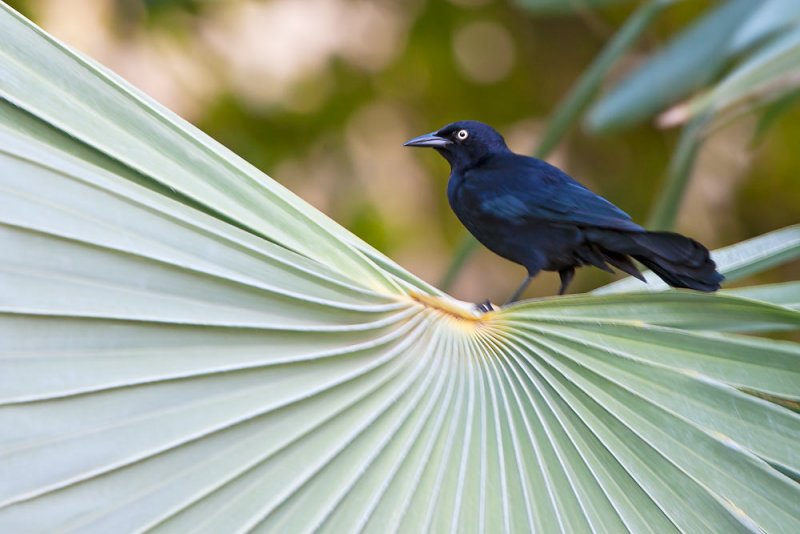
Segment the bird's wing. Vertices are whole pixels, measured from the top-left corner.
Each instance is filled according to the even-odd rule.
[[[632,221],[629,215],[602,197],[594,193],[555,167],[540,160],[519,156],[510,161],[501,162],[481,168],[478,173],[471,173],[465,184],[475,195],[474,207],[487,216],[495,215],[508,220],[516,220],[522,223],[528,220],[548,221],[583,226],[591,226],[641,232],[642,227]]]

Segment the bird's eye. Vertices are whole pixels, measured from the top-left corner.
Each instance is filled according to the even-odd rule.
[[[468,138],[469,134],[466,129],[460,129],[456,134],[457,139],[461,140],[462,141]]]

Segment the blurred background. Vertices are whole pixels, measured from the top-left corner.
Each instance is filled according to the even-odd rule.
[[[62,40],[114,70],[417,275],[439,286],[466,233],[448,207],[445,192],[449,167],[435,152],[402,148],[403,141],[459,119],[476,119],[495,125],[516,152],[535,153],[552,114],[574,84],[644,2],[601,0],[405,0],[14,0],[10,5]],[[797,102],[798,76],[790,79],[781,78],[766,91],[749,95],[725,121],[716,120],[690,165],[691,177],[673,227],[716,249],[800,221],[800,106]],[[697,74],[702,76],[660,110],[625,121],[605,120],[599,108],[587,124],[584,114],[546,158],[645,224],[664,190],[681,135],[681,102],[704,104],[692,98],[729,74],[764,37],[759,37],[715,61],[686,67],[656,81],[661,89],[676,86]],[[660,2],[665,5],[604,75],[601,94],[608,94],[695,23],[727,2],[693,1]],[[450,293],[464,300],[504,300],[523,278],[523,269],[479,248],[456,276]],[[570,292],[586,291],[613,280],[607,272],[580,269]],[[800,265],[795,261],[745,282],[760,283],[800,278]],[[551,295],[558,289],[557,276],[549,272],[539,277],[526,295]],[[678,56],[700,61],[705,44],[715,46],[713,31],[695,35],[695,53]],[[740,26],[753,17],[741,12]]]

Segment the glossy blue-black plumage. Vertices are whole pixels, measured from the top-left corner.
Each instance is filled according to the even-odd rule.
[[[705,247],[686,237],[666,232],[648,232],[631,220],[630,216],[607,200],[592,192],[559,169],[539,159],[516,154],[508,149],[502,136],[488,125],[475,121],[461,121],[407,142],[406,146],[424,146],[436,149],[452,166],[447,189],[448,199],[457,217],[478,240],[495,253],[526,267],[529,276],[511,300],[515,298],[539,270],[559,271],[562,279],[561,293],[565,290],[576,267],[589,264],[608,270],[610,265],[640,277],[628,256],[634,257],[652,269],[673,286],[694,288],[707,291],[717,289],[722,278],[716,271]]]

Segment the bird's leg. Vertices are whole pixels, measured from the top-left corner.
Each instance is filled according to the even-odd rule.
[[[494,308],[490,300],[488,299],[483,302],[474,304],[476,310],[483,313],[489,312],[494,310]]]
[[[575,268],[567,268],[559,271],[560,281],[561,279],[561,285],[558,294],[563,296],[575,273]]]
[[[518,300],[518,299],[526,289],[530,283],[534,275],[529,274],[522,283],[511,296],[504,304],[504,306],[512,303]]]

